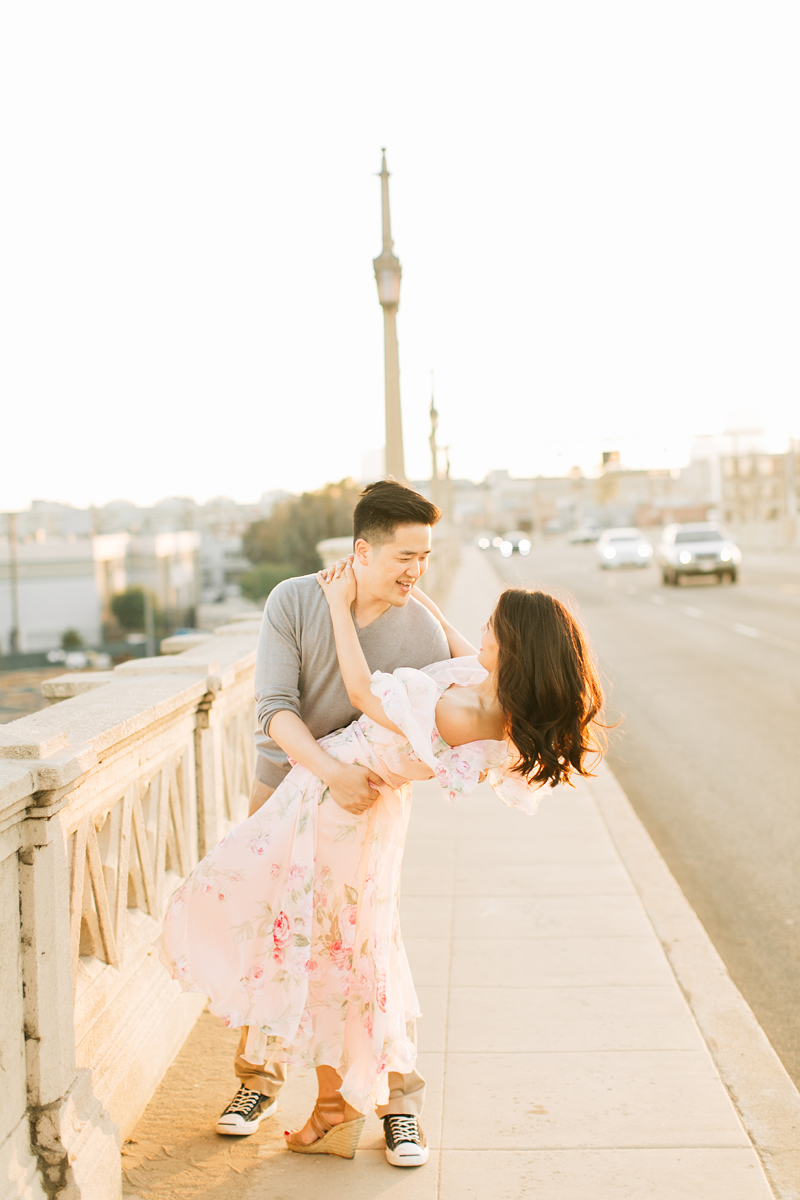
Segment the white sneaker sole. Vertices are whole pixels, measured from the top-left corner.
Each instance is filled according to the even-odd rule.
[[[398,1167],[413,1167],[423,1165],[429,1160],[429,1147],[410,1143],[399,1143],[392,1151],[387,1145],[385,1153],[389,1164]]]
[[[218,1121],[215,1126],[216,1132],[221,1135],[242,1137],[251,1135],[257,1131],[261,1120],[274,1115],[277,1110],[277,1099],[274,1099],[271,1104],[261,1111],[256,1118],[246,1122],[240,1114],[227,1114]]]

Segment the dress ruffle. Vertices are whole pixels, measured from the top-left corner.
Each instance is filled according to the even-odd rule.
[[[385,713],[405,734],[417,757],[430,768],[445,793],[453,800],[474,790],[484,772],[496,795],[508,805],[534,815],[538,802],[538,788],[512,770],[513,762],[507,742],[502,740],[482,740],[455,747],[449,747],[437,733],[434,711],[441,695],[451,686],[474,686],[486,678],[487,673],[475,656],[465,656],[433,664],[420,670],[399,667],[394,673],[374,672],[370,691],[380,700]]]

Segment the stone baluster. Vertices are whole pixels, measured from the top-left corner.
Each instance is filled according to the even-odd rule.
[[[128,1134],[205,1004],[202,995],[184,995],[159,962],[155,944],[168,895],[198,860],[245,813],[253,765],[253,676],[258,623],[238,622],[182,653],[128,663],[89,686],[87,676],[51,682],[52,707],[0,728],[0,1166],[2,1200],[117,1200],[121,1193],[120,1140]]]

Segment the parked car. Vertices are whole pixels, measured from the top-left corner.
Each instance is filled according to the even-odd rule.
[[[657,550],[656,560],[661,569],[662,580],[665,585],[678,585],[681,576],[715,574],[720,584],[726,576],[732,584],[738,580],[738,569],[742,559],[741,552],[723,526],[713,522],[686,524],[671,524],[664,528]]]
[[[631,566],[640,568],[648,566],[652,558],[653,548],[641,530],[633,527],[606,529],[599,537],[596,550],[600,569],[607,569]]]
[[[501,543],[499,548],[502,556],[507,558],[512,556],[515,552],[525,556],[530,554],[531,546],[530,535],[522,531],[510,531],[503,534]]]

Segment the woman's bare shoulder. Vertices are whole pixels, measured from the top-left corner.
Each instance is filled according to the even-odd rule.
[[[472,688],[450,688],[440,698],[436,707],[436,724],[442,738],[451,746],[465,744],[472,741],[493,740],[501,740],[504,736],[504,725],[501,713],[488,712]]]

